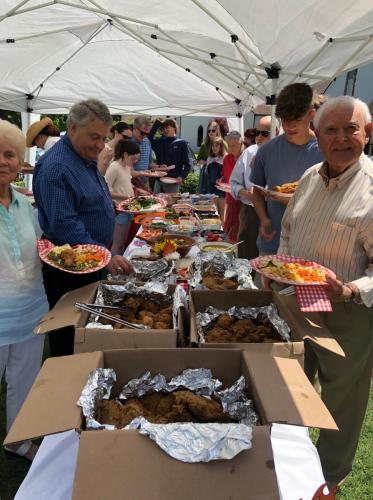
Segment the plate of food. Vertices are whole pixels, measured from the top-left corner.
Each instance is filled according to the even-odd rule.
[[[260,256],[250,261],[252,268],[259,273],[275,281],[293,285],[326,285],[326,273],[334,275],[330,270],[312,261],[306,260],[296,257],[285,255],[267,255],[265,256]]]
[[[141,172],[141,175],[147,177],[163,177],[167,175],[167,172],[163,171],[158,171],[160,170],[154,171],[149,170],[145,170]]]
[[[166,206],[166,200],[160,197],[152,196],[136,196],[128,199],[122,202],[118,206],[118,211],[122,212],[137,213],[143,213],[155,211]]]
[[[160,181],[166,184],[174,184],[178,183],[178,182],[177,178],[166,176],[161,178]]]
[[[150,242],[149,241],[159,237],[163,234],[161,229],[143,229],[141,232],[136,235],[136,239],[137,238],[146,242]]]
[[[154,253],[162,257],[178,260],[181,257],[185,257],[195,243],[195,239],[191,237],[177,234],[173,234],[165,234],[156,239],[152,241],[153,249]]]
[[[48,240],[38,240],[38,246],[39,256],[41,260],[51,266],[66,272],[77,274],[83,274],[95,272],[105,267],[111,261],[111,255],[110,251],[100,245],[86,244],[71,246],[67,244],[60,246],[55,246]]]
[[[231,188],[229,183],[217,182],[215,186],[217,189],[230,194],[231,192]]]
[[[201,243],[198,245],[201,251],[206,252],[219,251],[225,253],[233,253],[237,247],[235,245],[228,242],[222,241],[208,241]]]
[[[295,191],[299,184],[299,180],[294,182],[286,183],[272,187],[271,189],[262,187],[263,186],[255,185],[254,183],[254,186],[262,191],[267,194],[273,195],[278,197],[286,199],[290,199],[293,195]]]

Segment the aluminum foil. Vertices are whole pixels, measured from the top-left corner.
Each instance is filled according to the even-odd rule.
[[[220,381],[212,377],[211,370],[203,368],[198,369],[185,369],[180,375],[173,377],[167,384],[165,377],[159,374],[152,378],[150,372],[146,372],[143,376],[137,379],[133,379],[126,384],[118,397],[120,399],[127,399],[133,397],[139,397],[152,392],[172,392],[181,389],[188,389],[196,394],[206,396],[210,396],[216,392],[222,385]]]
[[[252,436],[252,428],[248,425],[232,423],[226,424],[180,423],[162,424],[152,424],[142,417],[133,420],[125,429],[138,429],[141,434],[148,436],[157,443],[159,447],[172,457],[178,460],[189,463],[202,462],[208,462],[212,460],[225,459],[231,459],[243,450],[251,448]]]
[[[130,282],[146,282],[150,280],[162,282],[166,281],[174,272],[175,264],[173,261],[168,261],[165,259],[161,259],[154,261],[130,260],[134,269],[134,272],[128,275],[121,274],[112,276],[112,280],[118,280]]]
[[[163,375],[159,374],[153,377],[148,371],[140,378],[130,380],[123,388],[118,398],[123,400],[132,397],[139,397],[151,392],[157,391],[170,392],[180,388],[189,389],[198,394],[207,394],[221,400],[224,409],[232,419],[239,420],[239,423],[220,424],[214,423],[203,424],[198,423],[152,424],[142,417],[135,418],[125,429],[139,429],[140,433],[148,435],[152,439],[167,453],[174,458],[187,462],[197,462],[232,458],[242,450],[251,448],[252,426],[259,421],[253,409],[252,404],[245,394],[245,381],[242,376],[230,387],[224,390],[218,391],[222,385],[220,381],[212,377],[211,369],[185,369],[181,374],[172,378],[168,383]],[[103,429],[112,430],[115,426],[103,424],[95,420],[95,411],[98,400],[108,399],[114,382],[116,378],[113,370],[98,368],[91,373],[79,399],[77,404],[82,407],[86,420],[86,429]]]
[[[98,400],[109,399],[113,385],[116,380],[116,374],[114,370],[109,368],[106,369],[102,368],[98,368],[90,372],[88,379],[77,402],[77,405],[82,408],[83,414],[86,418],[88,428],[96,428],[101,426],[95,419],[96,404]]]
[[[220,310],[211,306],[208,307],[204,313],[198,312],[196,315],[196,323],[200,342],[205,342],[205,338],[204,333],[216,319],[220,314],[227,314],[238,319],[255,318],[261,313],[267,317],[274,328],[285,342],[290,342],[290,329],[286,322],[279,316],[277,308],[273,303],[267,306],[257,307],[240,307],[234,306],[226,310]]]
[[[187,307],[187,300],[185,291],[180,286],[176,287],[173,297],[167,294],[168,284],[155,281],[150,281],[141,286],[137,285],[131,282],[123,284],[100,284],[98,288],[95,303],[99,305],[117,305],[121,303],[126,296],[134,296],[145,297],[163,303],[172,304],[173,318],[173,328],[177,328],[178,307],[182,306]],[[94,314],[90,314],[86,328],[100,328],[113,329],[113,325],[105,325],[100,322],[100,317]]]
[[[190,280],[190,286],[192,287],[207,288],[201,285],[202,278],[208,271],[212,267],[217,275],[229,279],[236,279],[238,283],[238,289],[254,289],[258,288],[255,286],[251,276],[252,269],[248,261],[244,259],[235,258],[233,255],[215,251],[213,252],[199,252],[196,257],[193,266],[194,271]]]

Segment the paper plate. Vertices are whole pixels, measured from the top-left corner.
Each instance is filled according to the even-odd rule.
[[[160,179],[160,181],[166,184],[176,184],[178,181],[177,182],[176,178],[170,177],[164,177]]]
[[[147,177],[156,177],[158,178],[163,177],[167,175],[167,172],[163,171],[150,171],[146,170],[142,172],[141,171],[141,175]]]
[[[216,183],[215,187],[219,190],[224,191],[222,192],[229,193],[230,195],[231,191],[230,184],[228,183]]]
[[[252,268],[257,272],[262,275],[267,277],[272,280],[283,283],[294,285],[318,286],[327,284],[325,281],[310,282],[306,281],[297,281],[285,278],[272,273],[262,269],[260,266],[273,259],[285,263],[294,263],[304,265],[311,268],[315,269],[319,269],[329,273],[333,276],[335,276],[333,272],[329,269],[315,262],[291,256],[278,254],[280,255],[263,255],[249,261]]]
[[[107,266],[111,259],[111,255],[110,251],[103,247],[98,245],[89,244],[75,245],[72,247],[74,248],[78,247],[84,250],[94,251],[98,251],[101,255],[101,259],[100,263],[93,268],[77,271],[71,270],[60,265],[48,257],[49,252],[56,246],[48,240],[44,239],[42,240],[38,240],[37,246],[40,259],[47,264],[62,271],[74,274],[86,274],[94,272],[102,269]]]
[[[160,197],[152,196],[144,197],[146,196],[141,196],[139,197],[133,197],[120,203],[117,208],[117,210],[121,212],[141,214],[142,213],[153,212],[165,207],[167,205],[167,201],[164,199]],[[147,208],[145,208],[138,210],[130,210],[126,208],[126,207],[128,203],[137,198],[152,198],[156,200],[155,204]]]
[[[266,194],[273,195],[277,196],[278,198],[289,199],[295,194],[293,193],[284,193],[277,191],[272,190],[255,184],[252,185]]]

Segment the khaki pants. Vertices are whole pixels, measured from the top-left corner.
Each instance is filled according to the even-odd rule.
[[[305,342],[305,372],[313,383],[317,372],[321,388],[321,395],[324,402],[333,416],[340,431],[321,430],[317,445],[325,477],[330,485],[337,485],[351,470],[368,402],[373,364],[373,307],[369,308],[350,302],[348,303],[333,303],[333,313],[324,313],[324,321],[345,352],[345,358],[333,354],[311,343]]]

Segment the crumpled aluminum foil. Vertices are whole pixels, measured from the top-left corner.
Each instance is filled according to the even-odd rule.
[[[139,286],[131,282],[123,284],[100,284],[98,288],[95,303],[99,305],[119,305],[126,296],[136,296],[145,297],[159,302],[172,304],[173,328],[177,328],[178,324],[178,311],[180,307],[188,307],[186,291],[180,285],[176,286],[175,291],[172,297],[167,294],[168,284],[155,281],[151,281]],[[100,317],[94,314],[90,314],[86,328],[100,328],[113,329],[113,325],[105,325],[100,322]]]
[[[243,450],[251,448],[252,436],[252,428],[248,425],[232,423],[224,424],[183,423],[159,424],[152,424],[142,417],[137,417],[125,429],[138,429],[141,434],[148,436],[157,443],[159,447],[172,457],[178,460],[189,463],[204,462],[221,459],[231,459]]]
[[[203,396],[210,396],[216,392],[222,385],[220,381],[212,377],[211,370],[203,368],[198,369],[186,369],[179,375],[172,378],[168,383],[163,375],[158,374],[152,378],[150,372],[146,372],[143,376],[137,379],[133,379],[126,384],[118,397],[120,399],[125,399],[133,397],[139,397],[152,392],[172,392],[181,389],[188,389],[197,394]]]
[[[102,427],[95,419],[96,402],[103,399],[109,399],[113,385],[116,380],[116,374],[114,370],[110,368],[97,368],[89,373],[88,379],[76,404],[81,407],[84,415],[87,421],[87,427],[92,428]]]
[[[267,306],[257,307],[240,307],[234,306],[226,310],[220,310],[211,306],[208,307],[204,313],[198,312],[196,315],[196,323],[200,342],[205,342],[204,332],[205,332],[220,314],[227,314],[239,319],[244,319],[252,317],[255,318],[260,314],[265,315],[269,320],[282,339],[287,342],[290,342],[290,329],[286,322],[279,316],[277,308],[273,303]]]
[[[165,259],[161,259],[154,261],[130,260],[134,269],[134,272],[128,275],[120,274],[110,275],[113,280],[117,280],[131,282],[148,282],[149,280],[163,282],[167,280],[174,272],[175,264],[173,261],[168,261]]]
[[[189,389],[198,394],[206,393],[221,400],[224,410],[234,419],[239,420],[239,423],[220,424],[214,423],[203,424],[199,423],[152,424],[142,417],[135,418],[125,429],[139,429],[140,433],[149,435],[167,453],[174,458],[187,462],[196,462],[232,458],[241,451],[251,447],[252,425],[257,424],[259,420],[253,408],[252,403],[245,394],[245,379],[241,376],[231,387],[218,391],[222,384],[219,380],[213,378],[210,369],[202,368],[198,369],[186,369],[179,375],[174,377],[167,383],[165,378],[161,373],[153,377],[147,371],[141,378],[131,380],[123,387],[118,399],[126,399],[130,397],[138,397],[156,391],[171,392],[180,388]],[[115,379],[115,373],[110,369],[106,370],[99,368],[91,373],[77,404],[82,407],[86,420],[86,429],[103,429],[112,430],[115,426],[98,423],[94,417],[97,402],[101,399],[108,399]]]
[[[242,259],[236,258],[232,255],[216,251],[211,252],[199,252],[196,257],[193,265],[194,271],[190,280],[190,287],[207,288],[201,284],[203,275],[207,272],[210,267],[213,267],[214,271],[221,277],[229,279],[236,279],[238,283],[238,289],[255,289],[257,288],[254,283],[251,276],[252,269],[249,263],[246,259]]]

